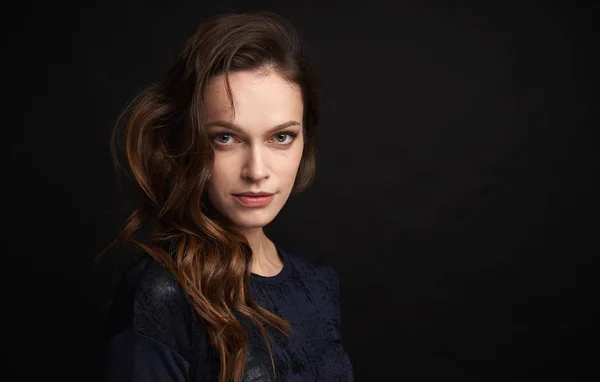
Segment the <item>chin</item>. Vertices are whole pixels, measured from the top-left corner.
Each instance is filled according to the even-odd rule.
[[[274,220],[274,216],[270,214],[266,214],[263,216],[259,216],[258,214],[255,216],[246,216],[242,217],[238,216],[234,217],[232,220],[236,226],[247,228],[258,228],[263,227],[267,225]]]
[[[273,221],[276,216],[278,211],[273,211],[272,209],[254,210],[250,209],[246,211],[240,211],[238,210],[234,213],[228,215],[229,219],[237,226],[248,228],[253,228],[262,227],[268,224]]]

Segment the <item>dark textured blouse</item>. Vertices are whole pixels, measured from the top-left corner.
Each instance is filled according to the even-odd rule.
[[[107,329],[107,376],[109,381],[218,381],[219,363],[217,352],[209,345],[207,334],[189,302],[188,298],[173,275],[161,267],[150,255],[145,255],[126,273],[110,307]],[[290,339],[273,327],[265,326],[270,338],[276,370],[274,377],[268,351],[264,339],[251,323],[243,315],[238,316],[248,330],[249,339],[247,365],[243,381],[354,381],[351,361],[344,349],[340,336],[340,293],[338,277],[333,267],[313,258],[284,250],[276,244],[277,250],[283,261],[283,270],[272,278],[251,274],[250,289],[252,296],[259,305],[284,318],[293,326],[293,332]]]

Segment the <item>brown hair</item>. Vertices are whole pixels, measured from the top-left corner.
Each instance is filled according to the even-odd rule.
[[[292,193],[303,192],[314,180],[320,101],[317,75],[308,51],[298,32],[288,20],[272,12],[223,13],[206,19],[185,44],[164,79],[143,89],[125,109],[116,124],[111,141],[112,155],[116,169],[120,168],[117,152],[119,145],[119,126],[123,126],[125,156],[139,200],[136,209],[123,223],[115,240],[100,253],[99,258],[117,242],[133,244],[149,254],[174,275],[188,296],[200,320],[206,327],[209,339],[221,360],[220,381],[241,381],[246,365],[248,337],[243,325],[235,318],[234,311],[241,313],[255,323],[267,344],[274,373],[275,367],[272,351],[263,324],[268,324],[289,336],[292,329],[286,320],[258,305],[252,298],[248,289],[252,251],[245,237],[231,229],[228,223],[211,205],[206,195],[205,188],[210,177],[214,156],[201,118],[208,80],[216,75],[225,74],[227,93],[233,111],[233,101],[227,74],[234,71],[259,70],[273,71],[300,87],[304,105],[303,125],[304,141],[303,154]],[[149,243],[135,239],[134,234],[148,223],[153,223]],[[166,252],[164,243],[169,243],[172,253]]]

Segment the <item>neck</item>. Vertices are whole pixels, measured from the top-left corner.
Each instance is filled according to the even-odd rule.
[[[282,260],[280,259],[274,244],[265,234],[262,228],[245,229],[240,231],[246,238],[252,250],[251,272],[265,277],[273,276],[279,273],[283,266]]]

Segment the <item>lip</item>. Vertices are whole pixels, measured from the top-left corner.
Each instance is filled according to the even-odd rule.
[[[265,194],[262,196],[253,196],[246,194],[240,194],[238,195],[234,195],[236,200],[246,207],[262,207],[267,205],[271,202],[274,197],[274,194]]]
[[[234,195],[239,196],[251,196],[255,197],[262,196],[269,196],[274,194],[272,193],[266,192],[262,192],[246,192],[238,194],[234,194]]]

